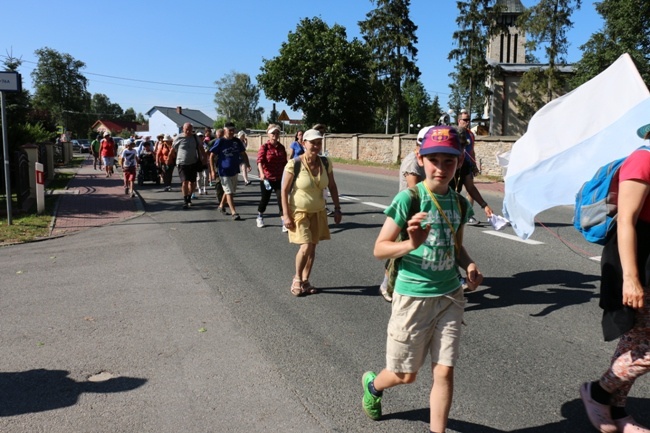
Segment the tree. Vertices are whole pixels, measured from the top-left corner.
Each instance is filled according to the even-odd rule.
[[[49,111],[54,121],[64,126],[75,133],[86,133],[88,120],[86,115],[80,116],[74,114],[79,113],[87,113],[90,108],[90,94],[87,90],[87,80],[80,70],[86,67],[84,63],[67,54],[63,54],[53,49],[47,47],[34,51],[38,59],[36,68],[31,73],[33,85],[35,91],[33,101],[35,107]]]
[[[486,59],[487,45],[491,31],[497,31],[498,28],[494,19],[499,8],[491,7],[492,0],[456,1],[459,12],[456,22],[459,28],[453,34],[455,46],[448,55],[448,59],[456,62],[455,71],[449,75],[453,79],[451,86],[452,100],[450,105],[456,109],[465,108],[471,113],[482,113],[486,102],[488,89],[485,84],[489,76],[489,67]]]
[[[518,24],[527,34],[527,48],[531,51],[536,51],[539,46],[544,46],[545,59],[548,65],[542,68],[534,68],[524,73],[518,88],[519,94],[515,101],[521,117],[528,118],[543,105],[551,101],[555,95],[563,93],[567,85],[567,77],[560,72],[560,67],[566,65],[566,57],[569,44],[565,33],[574,25],[570,18],[573,11],[581,7],[581,0],[540,0],[536,5],[528,9],[519,17]]]
[[[124,113],[120,105],[116,103],[112,103],[107,95],[99,93],[92,95],[90,106],[90,110],[95,118],[111,120],[119,120]]]
[[[361,32],[375,59],[374,67],[375,76],[384,84],[378,88],[383,89],[382,99],[383,105],[394,104],[395,110],[395,132],[399,134],[402,106],[402,84],[407,80],[415,80],[421,75],[416,63],[417,50],[415,46],[418,40],[416,34],[417,27],[411,20],[409,16],[410,0],[371,0],[377,7],[366,15],[366,20],[359,22]]]
[[[405,119],[402,119],[412,133],[414,129],[409,126],[414,124],[415,132],[418,130],[417,125],[425,126],[431,124],[431,120],[429,116],[431,107],[431,99],[420,80],[407,80],[403,87],[403,95],[405,104],[407,108]]]
[[[127,122],[136,122],[136,113],[134,109],[135,108],[130,107],[123,111],[122,117],[121,115],[119,119],[119,120]]]
[[[371,57],[365,46],[359,40],[347,41],[345,28],[339,25],[329,26],[319,18],[305,18],[299,22],[295,32],[289,33],[287,42],[283,42],[278,56],[272,59],[263,59],[262,73],[257,76],[257,82],[270,100],[283,101],[295,111],[303,111],[306,124],[325,123],[332,132],[368,131],[372,126],[374,106],[372,87],[369,81]]]
[[[435,95],[429,109],[427,120],[428,120],[425,126],[430,125],[435,125],[443,112],[441,105],[440,107],[439,96]]]
[[[595,4],[596,11],[602,16],[604,23],[603,29],[593,34],[589,40],[579,48],[584,52],[581,60],[577,62],[574,76],[573,85],[578,86],[597,75],[612,64],[618,57],[627,52],[633,59],[646,85],[650,86],[650,22],[650,2],[638,0],[604,0]]]
[[[54,125],[45,125],[34,114],[29,91],[23,89],[19,92],[6,92],[5,99],[5,106],[7,122],[7,138],[10,152],[19,148],[23,145],[29,143],[37,143],[49,140],[52,136],[52,128],[48,130],[47,126],[51,127]],[[6,71],[11,72],[18,72],[19,67],[22,65],[22,60],[14,57],[9,53],[3,62]],[[0,155],[3,155],[3,147],[0,145]],[[0,143],[2,143],[2,137],[0,137]]]
[[[215,82],[217,89],[214,100],[216,107],[217,114],[225,117],[234,122],[242,128],[249,127],[259,122],[265,109],[258,106],[259,102],[260,94],[258,87],[252,84],[249,74],[234,72],[234,71]]]

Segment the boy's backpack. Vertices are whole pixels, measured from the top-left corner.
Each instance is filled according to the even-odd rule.
[[[574,226],[583,236],[587,241],[602,245],[606,243],[609,234],[615,225],[617,212],[618,178],[619,169],[627,157],[625,157],[611,162],[597,170],[594,176],[582,186],[576,196],[574,215]],[[650,152],[650,147],[643,146],[639,148]]]
[[[402,257],[387,259],[385,266],[387,277],[387,292],[392,295],[394,291],[395,285],[400,264]],[[410,220],[416,213],[420,212],[420,199],[419,190],[417,185],[408,189],[411,200],[407,216],[406,221]],[[395,242],[400,242],[408,239],[407,226],[406,224],[396,238]],[[458,200],[461,214],[461,221],[464,221],[467,210],[466,202],[463,200]]]

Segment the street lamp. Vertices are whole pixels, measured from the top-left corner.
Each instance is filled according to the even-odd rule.
[[[410,122],[409,127],[408,133],[410,134],[410,128],[414,127],[415,126],[419,129],[418,130],[421,128],[421,124],[417,124],[415,125]]]

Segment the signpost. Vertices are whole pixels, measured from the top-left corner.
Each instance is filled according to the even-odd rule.
[[[2,123],[2,131],[4,162],[4,167],[5,189],[7,209],[7,224],[12,225],[11,187],[10,180],[10,161],[9,148],[7,134],[7,125],[5,105],[5,92],[22,92],[21,76],[16,72],[0,72],[0,107]]]

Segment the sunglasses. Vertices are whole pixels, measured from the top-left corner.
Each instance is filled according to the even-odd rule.
[[[462,119],[458,119],[461,121],[469,122],[469,118],[460,118]]]

